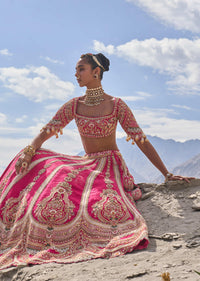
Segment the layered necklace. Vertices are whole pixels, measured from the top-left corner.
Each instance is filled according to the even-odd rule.
[[[103,97],[104,93],[104,89],[103,91],[102,86],[99,86],[101,87],[91,89],[87,89],[86,92],[86,96],[84,102],[85,105],[90,106],[94,106],[100,104],[104,99]]]

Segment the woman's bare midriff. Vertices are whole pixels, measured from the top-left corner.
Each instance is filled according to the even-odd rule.
[[[94,138],[81,136],[82,142],[86,153],[92,153],[104,151],[109,150],[119,150],[116,143],[115,133],[113,133],[113,134],[107,137],[99,138]]]

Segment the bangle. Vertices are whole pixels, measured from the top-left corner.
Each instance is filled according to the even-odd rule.
[[[24,154],[27,155],[31,156],[32,158],[35,154],[35,150],[33,146],[31,145],[29,145],[25,147],[23,151]]]
[[[169,179],[169,178],[173,176],[173,174],[171,173],[167,173],[165,177],[165,181],[166,183]]]

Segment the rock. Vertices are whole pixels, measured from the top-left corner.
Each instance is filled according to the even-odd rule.
[[[200,246],[200,235],[196,235],[198,236],[195,236],[189,239],[187,242],[186,246],[189,248],[195,248]]]
[[[177,244],[173,245],[173,248],[176,249],[176,250],[181,248],[182,246],[182,244]]]
[[[145,275],[149,273],[145,270],[137,273],[134,273],[126,277],[126,279],[132,279],[136,277],[140,277]]]
[[[192,209],[196,211],[200,211],[200,202],[196,202],[198,203],[194,202],[194,206],[193,204]]]

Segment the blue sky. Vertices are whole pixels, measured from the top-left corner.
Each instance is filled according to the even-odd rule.
[[[155,135],[165,139],[171,138],[178,141],[183,141],[191,139],[200,139],[200,41],[199,37],[200,27],[200,3],[196,0],[103,0],[99,1],[89,0],[0,0],[0,156],[0,172],[13,156],[31,140],[62,104],[72,97],[82,95],[86,89],[78,87],[74,74],[76,63],[81,54],[88,52],[97,53],[102,51],[110,60],[111,64],[110,71],[104,74],[103,89],[109,94],[123,98],[132,109],[137,120],[146,134]],[[65,128],[63,138],[58,140],[52,139],[44,146],[58,151],[71,154],[79,152],[82,148],[74,122]],[[122,138],[123,132],[119,126],[117,136]]]

